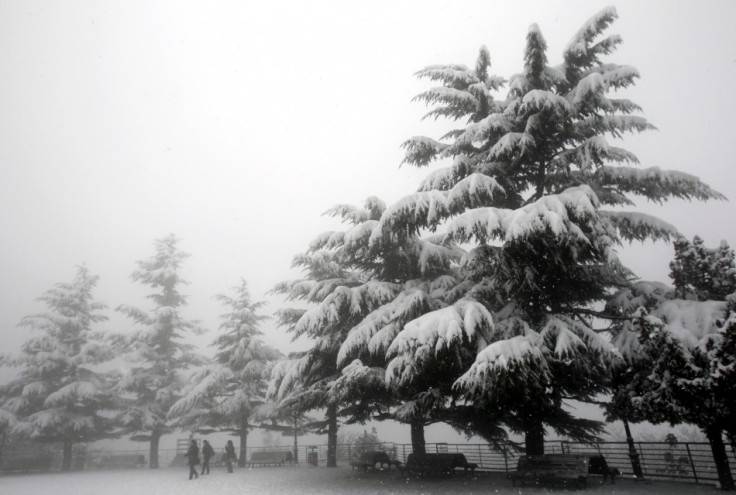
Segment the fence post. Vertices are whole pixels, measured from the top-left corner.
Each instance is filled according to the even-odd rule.
[[[688,455],[688,457],[691,468],[696,484],[699,484],[699,482],[697,474],[694,463],[689,446],[689,443],[685,444]]]
[[[482,471],[483,468],[483,458],[481,449],[481,445],[479,443],[478,448],[478,450],[479,466]]]

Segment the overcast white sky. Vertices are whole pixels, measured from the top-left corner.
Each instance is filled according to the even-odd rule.
[[[147,293],[128,279],[137,261],[153,254],[153,240],[174,232],[182,239],[180,247],[192,255],[185,265],[190,307],[186,314],[215,329],[221,309],[211,298],[246,279],[257,301],[280,280],[298,277],[290,268],[291,259],[322,231],[339,226],[320,215],[336,203],[358,204],[372,194],[390,203],[413,191],[427,171],[401,167],[401,141],[419,133],[439,138],[440,128],[419,120],[426,108],[409,100],[430,83],[414,79],[413,72],[433,63],[474,63],[480,45],[489,46],[495,74],[507,77],[521,70],[524,41],[530,23],[538,23],[548,43],[550,63],[560,63],[562,48],[585,20],[606,5],[616,5],[620,18],[609,32],[622,34],[625,43],[609,60],[638,67],[643,77],[628,95],[644,108],[644,115],[660,129],[626,141],[626,146],[639,155],[643,165],[694,173],[730,197],[736,184],[734,117],[736,113],[736,1],[433,1],[197,1],[4,1],[0,3],[0,280],[0,350],[13,350],[29,335],[15,327],[21,317],[44,309],[34,299],[56,283],[70,280],[81,262],[102,278],[95,296],[113,308],[122,303],[147,307],[141,296]],[[648,210],[677,225],[688,238],[699,233],[711,246],[723,239],[736,246],[735,202],[673,204]],[[621,254],[643,278],[666,280],[671,246],[636,247]],[[267,340],[287,351],[285,336],[269,326]],[[271,298],[268,314],[277,308],[278,300]]]

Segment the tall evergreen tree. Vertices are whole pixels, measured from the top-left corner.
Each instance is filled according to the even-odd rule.
[[[67,471],[72,467],[73,444],[83,442],[91,442],[115,434],[110,411],[116,407],[115,395],[111,393],[110,376],[100,371],[100,365],[112,358],[111,348],[106,344],[104,334],[95,327],[108,319],[102,312],[107,306],[93,299],[93,292],[99,277],[91,275],[85,266],[79,266],[73,282],[57,284],[38,299],[49,308],[46,312],[24,317],[19,324],[41,334],[24,342],[20,355],[1,357],[0,364],[20,368],[19,376],[0,388],[0,396],[3,400],[0,411],[0,424],[5,424],[12,433],[41,441],[60,442],[63,446],[62,470]]]
[[[278,409],[283,417],[294,417],[313,410],[325,410],[325,420],[314,425],[318,432],[325,432],[328,436],[328,467],[336,467],[338,419],[338,401],[329,394],[330,385],[339,375],[336,358],[340,344],[349,330],[356,322],[356,317],[343,302],[349,300],[351,288],[360,287],[364,282],[359,273],[344,268],[334,254],[327,251],[320,251],[296,256],[293,265],[302,267],[305,273],[305,279],[281,283],[275,287],[274,292],[286,295],[287,299],[314,304],[327,303],[333,309],[328,313],[296,308],[281,309],[277,313],[278,324],[285,327],[296,339],[304,334],[314,342],[310,349],[291,355],[290,359],[275,368],[272,376],[271,397],[278,402]]]
[[[215,297],[230,310],[221,315],[220,333],[211,344],[216,348],[215,363],[202,367],[193,374],[187,391],[169,410],[169,417],[177,420],[179,426],[193,429],[211,427],[236,433],[240,441],[239,465],[244,466],[246,461],[248,432],[253,427],[249,422],[260,406],[264,404],[268,378],[274,361],[282,358],[282,353],[262,342],[260,325],[267,317],[257,313],[266,303],[252,301],[246,281],[242,280],[240,285],[234,288],[234,295],[221,294]]]
[[[676,233],[674,227],[651,216],[622,210],[603,211],[604,206],[624,207],[634,205],[634,195],[661,202],[673,197],[704,200],[723,197],[693,176],[679,172],[637,168],[638,160],[632,153],[609,144],[608,139],[654,128],[637,113],[641,108],[630,100],[611,97],[612,92],[631,86],[639,75],[635,68],[602,61],[622,42],[619,36],[600,37],[618,15],[612,7],[597,13],[577,32],[565,49],[560,66],[549,66],[546,43],[537,25],[532,25],[527,36],[523,71],[509,79],[506,100],[493,99],[506,81],[488,74],[490,55],[483,47],[473,70],[461,65],[430,66],[417,75],[442,84],[419,95],[417,99],[435,107],[426,116],[468,121],[464,127],[447,132],[439,141],[419,136],[405,142],[407,164],[423,167],[436,160],[449,160],[451,164],[430,174],[417,192],[386,211],[377,228],[387,240],[398,240],[427,229],[443,231],[458,243],[469,243],[472,247],[465,273],[477,283],[466,297],[483,304],[493,314],[494,326],[489,346],[477,353],[476,361],[454,385],[490,411],[503,410],[507,426],[524,433],[528,454],[543,453],[545,425],[576,439],[591,440],[600,429],[600,423],[574,418],[564,405],[571,400],[587,401],[607,389],[610,359],[617,353],[595,322],[614,317],[594,309],[614,291],[629,284],[633,275],[617,261],[614,249],[623,239],[668,239]],[[397,347],[393,362],[403,382],[423,380],[422,374],[412,363],[413,346]],[[438,328],[444,316],[440,310],[421,317],[425,329]],[[468,337],[473,336],[473,325],[463,320],[458,328]],[[408,324],[396,338],[400,340],[414,330]]]
[[[130,369],[117,385],[118,391],[129,400],[119,419],[128,431],[138,433],[133,439],[150,442],[149,467],[158,468],[158,449],[160,437],[171,431],[167,416],[172,405],[181,397],[184,378],[183,374],[190,366],[202,363],[193,345],[184,341],[187,333],[202,333],[198,322],[184,319],[180,312],[186,304],[186,298],[179,290],[185,282],[180,275],[181,264],[189,255],[178,249],[179,240],[174,234],[155,241],[156,252],[151,258],[137,262],[138,267],[131,276],[133,280],[155,291],[146,297],[153,303],[153,309],[148,312],[129,305],[121,305],[116,309],[130,318],[140,329],[118,338],[121,350],[131,363]]]
[[[396,240],[385,238],[379,228],[381,223],[367,215],[356,214],[364,211],[343,205],[330,210],[332,214],[339,217],[351,227],[341,236],[330,234],[327,245],[338,251],[343,262],[353,266],[368,278],[374,288],[385,291],[386,302],[362,305],[365,309],[380,303],[350,330],[338,353],[338,365],[343,368],[333,390],[346,405],[343,411],[352,413],[352,421],[363,421],[370,417],[381,419],[391,418],[410,425],[413,451],[424,452],[424,426],[438,422],[445,422],[468,432],[483,434],[488,440],[498,440],[499,431],[487,415],[481,420],[472,416],[473,411],[460,392],[453,389],[452,384],[472,362],[477,351],[484,346],[492,323],[490,316],[479,304],[460,299],[473,283],[458,277],[456,269],[465,252],[442,235],[423,238],[418,235],[408,235]],[[423,369],[423,382],[403,382],[399,376],[392,387],[387,385],[385,376],[394,374],[402,366],[387,367],[390,357],[405,348],[411,348],[412,366]],[[442,309],[447,324],[426,328],[417,319],[426,313]],[[477,321],[473,338],[464,338],[456,329],[456,321]],[[370,197],[365,208],[382,217],[386,209],[379,200]],[[417,320],[416,331],[404,333],[405,339],[396,339],[400,329],[413,320]],[[437,356],[426,351],[432,348],[445,348]]]

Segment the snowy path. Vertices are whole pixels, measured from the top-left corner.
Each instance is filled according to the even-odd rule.
[[[274,468],[240,469],[231,475],[217,468],[209,475],[192,482],[187,479],[187,470],[168,469],[103,471],[63,474],[22,475],[0,477],[0,494],[45,495],[256,495],[282,494],[309,495],[397,494],[450,495],[490,493],[510,494],[572,493],[567,490],[551,490],[533,487],[514,487],[500,474],[482,475],[475,479],[464,479],[461,475],[456,479],[406,480],[397,477],[396,472],[362,473],[345,468],[284,467]],[[711,487],[680,483],[653,482],[644,483],[621,479],[616,485],[603,484],[596,478],[587,490],[577,490],[573,493],[593,493],[603,495],[712,495],[720,492]]]

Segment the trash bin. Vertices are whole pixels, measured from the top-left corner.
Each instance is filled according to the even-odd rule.
[[[318,466],[318,453],[316,452],[309,452],[307,455],[307,460],[308,464],[314,466]]]

